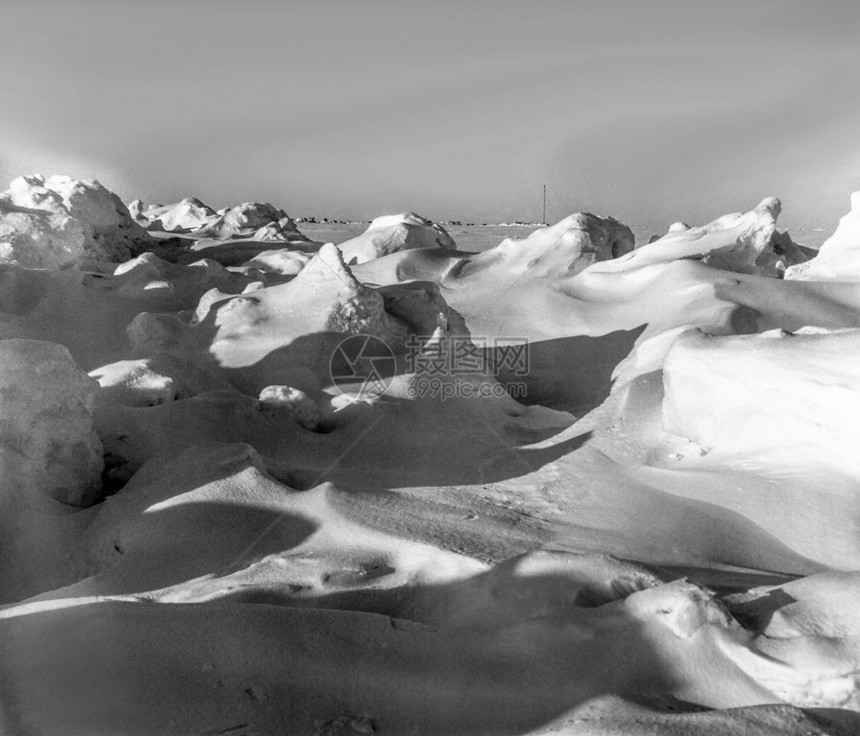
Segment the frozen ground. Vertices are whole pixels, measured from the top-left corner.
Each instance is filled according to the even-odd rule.
[[[412,213],[381,218],[371,226],[295,224],[283,210],[257,202],[216,211],[197,200],[149,208],[137,201],[129,209],[95,183],[31,177],[15,181],[0,204],[0,732],[26,735],[207,734],[698,734],[815,735],[860,733],[860,462],[860,280],[858,211],[847,215],[819,253],[798,246],[777,229],[778,199],[692,227],[675,225],[655,243],[613,218],[576,213],[546,228],[440,226]]]

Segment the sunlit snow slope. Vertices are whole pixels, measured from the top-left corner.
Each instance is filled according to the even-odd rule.
[[[816,257],[777,230],[778,199],[695,228],[677,224],[653,243],[636,247],[631,229],[612,218],[582,212],[476,255],[461,250],[443,227],[412,213],[378,217],[364,234],[338,245],[311,242],[282,209],[252,203],[216,212],[195,198],[165,206],[124,205],[98,182],[28,176],[14,181],[0,204],[0,732],[27,736],[146,734],[714,734],[857,734],[860,730],[860,291],[858,201]]]

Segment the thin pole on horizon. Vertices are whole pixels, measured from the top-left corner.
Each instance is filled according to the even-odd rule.
[[[542,224],[545,225],[547,224],[546,217],[546,183],[543,186],[543,209]]]

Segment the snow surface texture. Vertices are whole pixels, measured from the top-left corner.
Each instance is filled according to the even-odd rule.
[[[133,202],[130,213],[153,237],[150,253],[131,249],[108,268],[60,270],[92,257],[92,246],[74,246],[63,228],[66,192],[108,192],[96,184],[66,182],[38,208],[4,218],[31,239],[17,239],[0,265],[0,732],[44,734],[754,734],[760,736],[860,733],[860,281],[854,278],[856,194],[853,213],[814,259],[776,228],[777,199],[702,226],[672,225],[666,235],[636,249],[631,230],[613,218],[580,213],[480,254],[457,251],[442,228],[411,214],[378,218],[364,235],[339,245],[312,243],[296,231],[282,210],[256,204],[216,212],[197,200],[147,209]],[[122,228],[99,241],[105,253],[127,247]],[[528,341],[527,360],[504,341]],[[16,185],[36,193],[43,180]]]
[[[720,447],[761,459],[768,454],[785,468],[801,460],[808,468],[811,456],[831,467],[840,466],[860,477],[860,458],[854,449],[860,446],[860,373],[860,328],[833,332],[817,330],[810,334],[775,331],[747,336],[716,338],[697,332],[687,332],[675,339],[668,353],[663,368],[664,387],[663,426],[668,431],[685,437],[706,448]]]

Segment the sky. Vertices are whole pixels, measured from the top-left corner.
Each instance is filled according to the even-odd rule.
[[[785,0],[516,2],[482,0],[277,2],[272,0],[197,1],[0,0],[0,182],[31,172],[97,178],[124,198],[165,203],[193,195],[216,207],[248,201],[269,201],[295,216],[361,219],[410,210],[434,219],[491,222],[541,219],[542,185],[547,184],[547,219],[552,222],[576,211],[591,211],[659,232],[678,219],[700,225],[724,213],[749,209],[768,195],[782,198],[784,228],[833,227],[860,181],[860,3]]]

